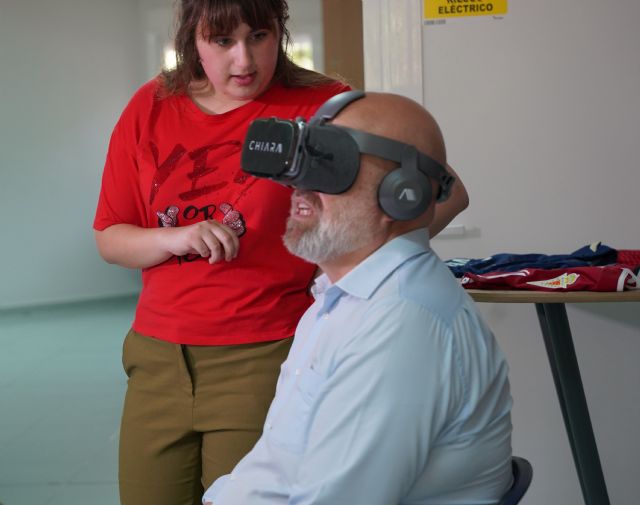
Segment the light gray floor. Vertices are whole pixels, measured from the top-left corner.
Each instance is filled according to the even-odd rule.
[[[117,505],[117,449],[119,421],[126,379],[121,366],[121,345],[133,315],[135,300],[130,297],[116,300],[0,312],[0,505]]]

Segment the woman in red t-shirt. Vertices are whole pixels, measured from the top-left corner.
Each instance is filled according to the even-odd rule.
[[[249,124],[256,117],[309,118],[326,99],[349,88],[345,84],[296,66],[286,55],[288,13],[286,0],[181,0],[176,37],[177,68],[160,75],[136,91],[112,132],[94,225],[97,246],[105,261],[142,270],[142,287],[133,323],[124,343],[123,364],[129,378],[120,433],[120,492],[122,505],[201,504],[202,491],[220,475],[228,473],[258,438],[274,392],[280,364],[286,357],[298,319],[310,303],[307,289],[316,267],[289,254],[281,242],[290,205],[290,189],[246,174],[240,170],[240,149]],[[433,235],[468,204],[463,184],[456,182],[452,197],[438,208]]]

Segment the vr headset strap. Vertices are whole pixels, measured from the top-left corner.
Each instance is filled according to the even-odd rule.
[[[454,179],[440,163],[410,145],[403,143],[384,137],[341,126],[334,125],[334,127],[345,131],[355,140],[359,147],[360,152],[376,156],[385,159],[397,162],[405,165],[409,159],[413,159],[415,167],[427,176],[436,180],[440,186],[440,191],[438,195],[438,201],[445,201],[449,196]]]
[[[360,90],[349,91],[344,92],[334,96],[325,102],[316,112],[309,122],[310,125],[313,125],[326,122],[332,120],[343,109],[351,103],[365,96],[365,92]]]

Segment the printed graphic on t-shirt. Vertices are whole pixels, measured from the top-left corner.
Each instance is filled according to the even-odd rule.
[[[159,226],[164,227],[177,227],[177,219],[179,208],[175,206],[170,206],[163,212],[158,210],[156,213],[159,219]]]
[[[188,221],[198,220],[206,220],[214,218],[217,209],[223,215],[222,219],[222,223],[232,229],[235,234],[240,238],[246,231],[244,216],[229,203],[224,202],[217,206],[214,204],[209,204],[199,208],[193,205],[189,205],[180,213],[180,207],[172,204],[163,211],[156,211],[159,227],[176,227],[180,225],[180,216]],[[200,255],[194,254],[188,254],[177,258],[179,265],[183,262],[190,262],[200,259],[204,259]]]
[[[193,163],[193,169],[185,175],[190,180],[190,188],[186,191],[180,193],[179,198],[183,201],[188,202],[219,190],[227,186],[230,182],[223,180],[213,183],[207,183],[204,179],[218,170],[221,161],[240,152],[241,148],[241,141],[233,140],[215,144],[210,144],[200,147],[188,152],[181,144],[175,146],[166,160],[161,162],[159,158],[159,149],[154,142],[148,143],[152,154],[156,168],[150,189],[149,202],[152,205],[163,184],[169,179],[178,166],[185,153]],[[234,176],[234,183],[244,184],[249,178]]]
[[[228,203],[222,203],[219,208],[222,213],[224,214],[223,223],[234,231],[238,237],[242,236],[246,230],[245,226],[244,219],[241,213],[234,209],[232,205]]]
[[[232,229],[239,238],[246,232],[246,228],[244,218],[240,212],[234,209],[231,204],[224,202],[217,207],[223,215],[222,223]],[[165,211],[157,211],[158,223],[158,227],[174,227],[179,226],[179,207],[173,205],[168,207]],[[210,204],[200,208],[193,206],[189,206],[183,211],[182,215],[185,219],[190,220],[197,218],[199,214],[203,214],[203,220],[211,219],[215,213],[216,209],[216,204]]]
[[[535,286],[543,287],[551,289],[565,289],[571,285],[575,284],[580,277],[580,275],[575,273],[564,273],[561,275],[551,279],[547,279],[539,281],[530,281],[526,283]]]
[[[148,201],[152,206],[164,183],[171,178],[170,184],[173,189],[181,182],[180,178],[185,178],[189,188],[176,194],[179,201],[155,212],[159,227],[175,227],[195,222],[216,218],[234,231],[239,238],[246,232],[245,220],[241,212],[234,208],[256,181],[246,184],[251,177],[239,169],[232,178],[233,184],[244,186],[232,202],[210,203],[196,206],[194,200],[210,195],[228,186],[232,182],[219,176],[217,180],[208,180],[209,176],[218,171],[222,162],[239,153],[241,149],[241,142],[237,140],[230,140],[221,143],[207,144],[189,151],[181,144],[177,144],[165,160],[161,161],[158,147],[152,140],[148,143],[156,168],[152,182]],[[194,253],[176,258],[178,264],[195,261],[202,258]],[[178,170],[186,159],[191,161],[191,169],[186,172],[184,168]],[[216,212],[222,215],[215,216]]]

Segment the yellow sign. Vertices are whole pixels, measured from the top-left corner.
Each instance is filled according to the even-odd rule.
[[[499,16],[507,13],[507,0],[423,0],[424,6],[424,19],[437,19],[459,17],[482,16]]]

